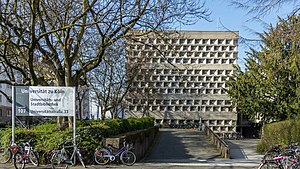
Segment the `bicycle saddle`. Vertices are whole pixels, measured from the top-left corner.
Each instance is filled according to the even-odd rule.
[[[115,147],[111,144],[106,145],[109,147],[115,148],[113,149],[119,149]]]

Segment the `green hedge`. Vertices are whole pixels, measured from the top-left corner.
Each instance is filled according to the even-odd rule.
[[[261,153],[263,153],[270,149],[271,145],[287,145],[293,143],[300,142],[300,122],[296,119],[292,119],[294,120],[289,120],[268,124],[264,125],[262,129],[262,136],[260,141],[257,146],[257,151]]]
[[[79,147],[85,149],[89,152],[93,153],[96,148],[100,148],[103,142],[103,138],[104,138],[124,133],[152,127],[154,126],[154,118],[147,117],[145,118],[138,118],[116,119],[112,119],[103,121],[89,120],[77,120],[76,125],[77,129],[75,133],[80,135],[82,139]],[[20,142],[26,141],[30,139],[34,139],[35,150],[38,151],[41,158],[41,162],[45,164],[47,153],[56,148],[58,144],[63,142],[67,138],[72,138],[73,133],[73,129],[59,130],[56,125],[56,121],[49,121],[41,125],[36,126],[30,129],[20,128],[15,129],[15,139],[17,143]],[[0,132],[1,140],[1,145],[6,146],[9,144],[8,140],[11,140],[11,129],[7,129]]]
[[[1,123],[0,124],[0,130],[2,128],[6,128],[7,124]]]

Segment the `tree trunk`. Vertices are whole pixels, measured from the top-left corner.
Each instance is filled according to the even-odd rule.
[[[73,117],[72,116],[68,116],[68,124],[69,128],[72,128],[73,126]],[[76,116],[75,117],[76,119]]]
[[[60,130],[64,130],[66,127],[65,122],[65,118],[61,116],[60,116],[58,117],[57,118],[57,125]]]
[[[105,120],[106,109],[101,109],[104,111],[102,112],[101,110],[101,120]]]
[[[83,101],[79,101],[78,110],[78,115],[79,119],[82,119],[82,112],[81,114],[82,110],[81,104],[82,106],[81,102]]]

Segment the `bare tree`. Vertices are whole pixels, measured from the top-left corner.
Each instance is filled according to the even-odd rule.
[[[88,74],[88,84],[92,92],[96,99],[96,104],[101,107],[101,120],[105,119],[105,113],[110,112],[112,118],[118,118],[126,105],[125,97],[132,88],[133,83],[133,79],[137,76],[140,70],[142,65],[145,64],[145,57],[135,58],[139,61],[133,64],[126,64],[125,60],[126,58],[126,49],[124,41],[121,41],[121,43],[116,44],[108,49],[106,53],[102,62],[100,65],[89,73]]]
[[[275,11],[279,9],[284,7],[284,5],[289,4],[293,4],[293,9],[294,10],[290,11],[290,15],[292,15],[298,12],[299,12],[300,6],[300,1],[298,0],[292,0],[294,1],[286,0],[259,0],[261,1],[253,0],[231,0],[232,4],[238,8],[244,9],[244,10],[248,11],[248,14],[254,14],[254,19],[259,19],[269,14],[271,13],[269,12]]]
[[[196,22],[200,19],[204,19],[208,20],[209,14],[208,10],[204,8],[204,4],[198,0],[184,1],[186,0],[162,0],[158,1],[142,0],[136,0],[132,1],[126,0],[53,0],[49,1],[41,0],[0,0],[0,61],[5,69],[5,73],[8,78],[0,81],[0,83],[4,83],[14,85],[46,85],[69,86],[76,86],[87,83],[85,77],[87,73],[96,68],[103,60],[107,49],[113,44],[123,38],[133,36],[129,31],[135,29],[145,30],[143,34],[159,30],[169,29],[174,23],[179,22],[183,24],[192,24]],[[63,118],[58,118],[58,125],[61,126],[64,122]]]
[[[121,42],[110,47],[107,51],[100,65],[89,73],[88,74],[88,84],[92,93],[96,99],[96,104],[101,107],[101,119],[103,120],[107,111],[111,111],[111,116],[112,118],[116,117],[117,111],[130,85],[130,78],[128,81],[125,75],[125,62],[126,56],[124,43]]]
[[[298,0],[288,1],[290,0],[258,0],[260,1],[254,0],[228,0],[229,4],[239,9],[243,10],[248,17],[247,21],[259,23],[262,28],[266,30],[269,29],[270,23],[265,21],[265,18],[272,13],[277,13],[282,9],[286,9],[287,5],[291,11],[286,15],[288,16],[278,16],[278,21],[285,18],[286,19],[293,15],[297,13],[299,13],[300,5],[300,1]],[[249,38],[248,38],[244,36],[239,36],[239,43],[241,47],[243,46],[249,49],[250,50],[260,48],[260,45],[264,45],[262,41],[259,37],[263,32],[257,30],[257,29],[250,27],[245,27],[244,29],[250,34],[251,34],[255,37]],[[230,29],[229,29],[219,21],[222,28],[230,31]],[[247,61],[243,59],[243,62],[245,65]]]
[[[88,89],[87,84],[83,86],[78,86],[77,89],[76,94],[76,98],[78,106],[77,109],[77,113],[75,114],[77,114],[79,119],[83,119],[83,116],[82,116],[84,112],[83,111],[83,106],[82,108],[84,100],[89,97],[89,87]]]

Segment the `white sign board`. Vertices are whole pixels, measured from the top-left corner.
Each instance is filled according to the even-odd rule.
[[[15,116],[73,116],[73,132],[74,146],[75,144],[76,127],[75,108],[75,87],[69,87],[35,86],[14,86],[12,92],[12,98],[13,104],[12,108],[13,112],[12,119],[12,143],[16,142],[15,141],[14,133],[15,123]]]
[[[23,86],[21,87],[16,87],[16,115],[19,116],[74,116],[75,108],[75,87],[68,87],[34,86],[29,86],[25,87]]]
[[[75,112],[74,108],[75,100],[75,88],[67,87],[47,87],[31,86],[29,89],[29,116],[73,116],[74,111]]]

